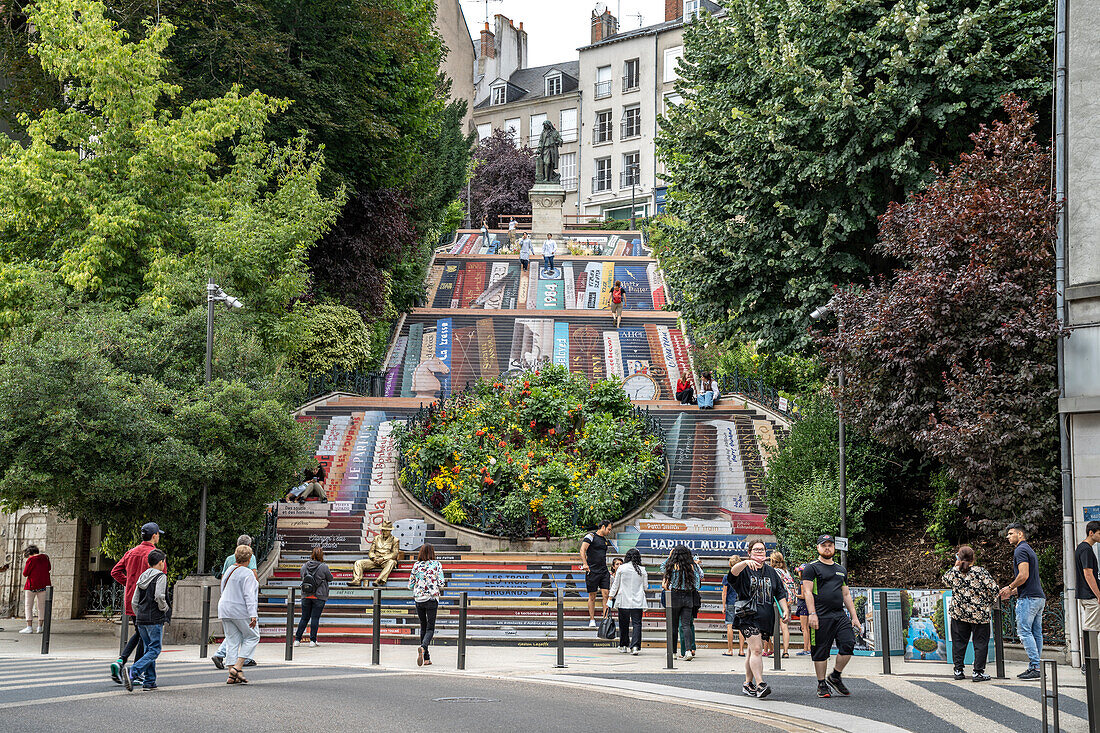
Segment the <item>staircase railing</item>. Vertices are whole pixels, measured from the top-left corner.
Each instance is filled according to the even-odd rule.
[[[788,399],[781,396],[777,390],[767,385],[764,381],[754,379],[740,374],[739,370],[735,369],[732,373],[722,374],[716,377],[722,395],[733,394],[739,394],[763,405],[773,411],[793,420],[799,419],[800,415],[797,405]]]

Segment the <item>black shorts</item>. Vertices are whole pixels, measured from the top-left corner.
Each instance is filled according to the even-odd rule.
[[[844,612],[818,617],[819,624],[817,630],[811,629],[811,660],[820,662],[828,660],[834,641],[840,655],[850,655],[854,652],[855,636],[851,621]]]
[[[588,593],[593,593],[600,589],[610,589],[611,580],[609,571],[605,570],[602,572],[592,572],[586,573],[585,578],[586,589]]]

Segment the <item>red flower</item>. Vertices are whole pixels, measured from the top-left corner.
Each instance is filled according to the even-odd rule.
[[[526,388],[526,387],[530,387],[530,381],[526,379],[523,386]]]
[[[452,472],[456,474],[460,472],[460,468],[458,466],[454,466],[452,469]]]
[[[533,428],[537,427],[536,426],[536,421],[534,420],[533,419],[530,423],[530,427]]]
[[[485,476],[484,483],[487,485],[493,485],[494,483],[493,479],[489,476]]]
[[[530,450],[527,454],[528,458],[534,458],[534,453],[531,451]]]
[[[479,436],[481,436],[485,434],[485,431],[480,429],[476,431],[476,435]]]
[[[548,432],[549,435],[555,435],[555,431],[556,432],[554,428],[550,428]]]

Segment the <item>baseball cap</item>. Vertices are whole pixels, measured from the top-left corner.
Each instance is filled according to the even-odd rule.
[[[833,535],[829,534],[822,534],[817,540],[817,544],[820,545],[826,543],[835,543],[835,539]]]
[[[164,533],[155,522],[150,522],[145,524],[141,528],[142,537],[151,537],[155,534],[164,534]]]

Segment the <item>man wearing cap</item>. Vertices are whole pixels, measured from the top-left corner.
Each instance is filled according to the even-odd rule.
[[[855,644],[854,629],[862,631],[848,586],[846,569],[833,561],[835,553],[834,536],[826,534],[817,538],[818,560],[807,564],[802,571],[802,592],[808,611],[812,639],[811,658],[814,662],[818,684],[817,695],[823,698],[831,697],[830,687],[843,697],[851,693],[841,679],[841,673],[851,658]],[[829,655],[835,641],[838,651],[834,671],[826,677]]]
[[[375,585],[382,586],[386,584],[390,574],[396,566],[400,556],[399,544],[397,538],[392,535],[393,525],[390,521],[384,521],[381,527],[380,532],[374,539],[368,553],[368,557],[354,562],[353,579],[347,583],[351,587],[358,587],[362,585],[364,573],[370,570],[381,569],[375,581]]]
[[[111,676],[116,683],[122,684],[121,672],[131,653],[136,651],[135,659],[140,659],[144,653],[144,646],[140,636],[137,632],[137,625],[131,602],[139,577],[149,568],[148,556],[155,548],[163,534],[156,522],[148,522],[141,527],[141,543],[127,551],[111,570],[111,577],[125,586],[124,597],[124,610],[132,629],[132,634],[118,659],[111,664]]]

